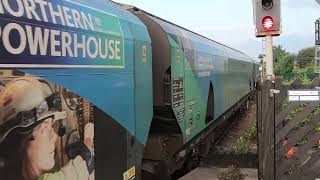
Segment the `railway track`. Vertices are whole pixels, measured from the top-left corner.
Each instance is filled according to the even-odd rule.
[[[240,137],[244,137],[244,135],[248,129],[252,128],[256,118],[255,105],[254,100],[249,102],[249,107],[243,107],[239,110],[227,121],[223,125],[217,129],[217,134],[215,135],[215,139],[212,145],[211,150],[207,157],[202,157],[201,160],[200,166],[205,167],[210,167],[212,166],[222,168],[228,167],[232,165],[235,165],[241,168],[257,168],[257,162],[258,164],[257,155],[256,143],[254,142],[250,143],[251,147],[247,152],[239,152],[237,147],[239,142]]]

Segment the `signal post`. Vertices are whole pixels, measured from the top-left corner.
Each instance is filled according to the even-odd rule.
[[[315,21],[315,71],[316,73],[320,73],[320,18]]]
[[[275,93],[279,93],[275,88],[275,80],[273,60],[273,36],[279,36],[281,33],[281,0],[253,0],[254,14],[255,23],[256,37],[266,37],[266,50],[265,54],[266,60],[266,74],[263,78],[263,83],[258,85],[257,90],[257,120],[258,150],[259,166],[258,171],[259,175],[259,179],[266,180],[276,180],[275,145],[275,97]]]
[[[274,79],[273,66],[273,41],[272,37],[275,36],[279,36],[281,33],[281,0],[254,0],[254,13],[255,21],[256,33],[256,37],[266,37],[266,53],[265,51],[266,59],[266,79],[272,80]]]

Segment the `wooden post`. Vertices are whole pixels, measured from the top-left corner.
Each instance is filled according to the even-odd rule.
[[[271,90],[275,88],[274,82],[268,80],[263,82],[258,89],[257,96],[257,117],[258,139],[258,145],[259,167],[258,169],[259,173],[259,179],[266,180],[275,180],[275,148],[274,144],[275,136],[275,96],[270,94]]]

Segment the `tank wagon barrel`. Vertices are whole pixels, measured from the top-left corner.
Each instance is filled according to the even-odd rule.
[[[248,96],[249,93],[254,89],[256,78],[254,72],[254,64],[251,58],[245,54],[239,51],[160,18],[133,6],[121,4],[123,8],[128,10],[137,16],[147,27],[152,43],[153,94],[153,118],[148,139],[144,153],[144,159],[142,168],[149,173],[165,175],[169,176],[178,169],[190,166],[190,160],[197,156],[206,154],[210,146],[210,142],[214,134],[215,128],[227,117],[231,115]]]

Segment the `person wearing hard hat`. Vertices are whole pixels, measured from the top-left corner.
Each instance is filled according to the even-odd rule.
[[[66,118],[66,112],[62,111],[60,95],[58,93],[54,93],[48,84],[32,77],[22,77],[14,80],[7,84],[0,94],[0,179],[7,180],[89,180],[89,175],[94,169],[93,141],[94,135],[94,126],[91,122],[85,126],[84,133],[84,139],[80,154],[66,164],[63,168],[56,172],[51,172],[55,165],[55,147],[57,135],[53,127],[54,122]]]

